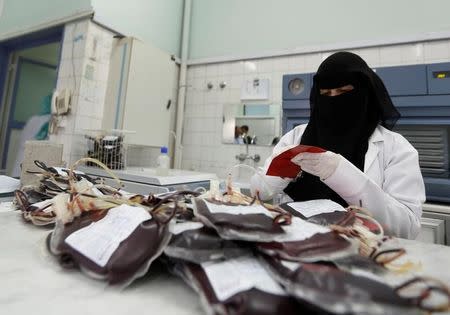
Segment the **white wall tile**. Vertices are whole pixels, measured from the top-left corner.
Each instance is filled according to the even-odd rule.
[[[323,61],[328,58],[328,57],[334,53],[335,52],[329,51],[324,52],[320,53],[321,59],[321,61]]]
[[[192,106],[192,117],[197,117],[199,116],[200,108],[201,105],[195,104],[193,105]]]
[[[90,125],[92,130],[100,130],[102,127],[102,120],[101,118],[91,117],[91,121]]]
[[[412,44],[402,45],[401,48],[401,54],[403,63],[408,64],[414,64],[423,63],[424,61],[424,44],[422,43],[418,43],[416,44]]]
[[[93,111],[94,105],[93,103],[88,101],[83,98],[82,98],[77,102],[78,108],[77,113],[78,115],[89,116]]]
[[[231,75],[230,77],[229,88],[232,89],[240,89],[244,79],[243,75]]]
[[[222,77],[226,75],[226,73],[225,73],[228,68],[226,65],[226,63],[220,63],[216,65],[217,67],[217,75],[218,77]]]
[[[194,78],[204,78],[206,74],[206,69],[204,65],[196,65],[191,67],[194,72]]]
[[[302,55],[295,55],[289,57],[289,70],[291,71],[298,72],[302,72],[305,68],[305,57]]]
[[[433,41],[424,44],[424,58],[426,62],[441,62],[446,61],[450,59],[450,49],[449,45],[447,41]]]
[[[222,119],[223,113],[223,109],[225,105],[226,104],[218,104],[214,107],[213,112],[214,110],[214,117]],[[231,102],[231,96],[230,99],[228,103],[229,105],[232,101]],[[222,121],[220,121],[220,126],[222,126]]]
[[[272,76],[272,86],[275,88],[281,88],[282,86],[282,79],[285,72],[274,72]]]
[[[182,169],[188,170],[192,170],[191,165],[191,161],[187,159],[183,158],[182,163],[181,161],[181,165]]]
[[[269,79],[269,86],[272,86],[272,80],[273,82],[272,73],[270,72],[259,72],[257,75],[258,78],[261,79]]]
[[[253,74],[258,72],[258,65],[257,61],[251,60],[253,61],[245,61],[244,64],[244,74]]]
[[[261,59],[258,63],[258,71],[264,73],[269,73],[273,72],[274,65],[274,61],[273,58],[268,58],[264,59]]]
[[[289,61],[289,57],[285,56],[281,57],[275,57],[273,67],[274,71],[284,71],[289,70],[289,65],[290,67]]]
[[[185,105],[186,106],[194,104],[194,100],[196,91],[194,89],[188,88],[186,92]]]
[[[380,51],[378,47],[369,47],[371,48],[355,49],[350,51],[360,56],[361,58],[365,60],[367,64],[371,67],[378,67],[380,64]]]
[[[206,66],[206,75],[205,75],[207,78],[216,77],[218,76],[218,65],[216,64],[211,64]]]
[[[86,40],[86,35],[80,35],[84,37],[83,38],[79,38],[79,37],[73,39],[72,42],[72,50],[70,53],[70,58],[76,59],[81,58],[83,58],[85,55],[87,41]]]
[[[205,93],[204,94],[204,102],[206,105],[217,104],[218,102],[218,93],[216,88],[210,90]],[[214,84],[217,85],[217,84],[218,83]]]
[[[322,61],[320,53],[313,53],[309,54],[306,54],[304,55],[305,59],[305,72],[315,72]]]
[[[202,105],[205,104],[205,93],[201,91],[194,91],[194,104],[198,105]]]
[[[333,52],[314,53],[241,61],[229,62],[212,65],[200,65],[188,67],[188,84],[192,85],[192,93],[188,89],[183,142],[186,153],[183,158],[182,167],[194,170],[215,172],[220,178],[225,178],[230,168],[239,162],[234,158],[237,154],[245,152],[245,146],[222,144],[222,117],[224,104],[240,104],[240,89],[244,80],[257,78],[269,78],[271,82],[271,103],[282,103],[282,75],[289,73],[315,72],[323,59]],[[450,41],[437,41],[439,42],[404,44],[385,47],[374,47],[350,50],[359,55],[372,67],[442,61],[450,61]],[[272,153],[272,147],[250,146],[249,150],[250,154],[260,154],[261,160],[257,165],[249,161],[249,165],[262,166],[265,160]],[[227,87],[222,90],[218,87],[221,81],[227,81]],[[206,85],[210,81],[215,85],[211,91],[207,90]],[[245,171],[238,174],[241,178],[246,177]],[[250,66],[252,62],[255,66]]]
[[[191,81],[194,77],[194,70],[193,66],[188,66],[186,75],[187,77],[187,81]]]
[[[402,54],[401,50],[402,49],[397,46],[386,46],[379,49],[380,53],[380,66],[382,66],[399,65],[403,63],[402,58]]]
[[[61,54],[61,59],[62,61],[73,58],[72,57],[72,46],[73,44],[71,42],[67,41],[68,42],[63,42]]]
[[[206,77],[195,77],[193,81],[192,82],[192,88],[198,91],[202,91],[206,90],[206,86],[208,81],[204,78]]]
[[[239,103],[240,101],[241,89],[239,88],[235,88],[237,89],[230,89],[230,102],[228,103]]]
[[[222,65],[221,75],[225,75],[228,76],[232,74],[233,74],[233,66],[232,62],[227,62]]]
[[[244,72],[244,61],[236,61],[231,63],[231,74],[234,75],[242,75]]]
[[[230,99],[230,89],[228,85],[229,85],[229,80],[224,80],[227,84],[227,86],[223,89],[219,90],[217,94],[218,94],[218,102],[216,103],[224,104],[228,103]]]
[[[281,104],[282,98],[282,88],[273,88],[272,91],[272,98],[273,102],[280,104]]]
[[[77,58],[79,59],[74,59],[70,61],[70,67],[68,77],[73,77],[74,73],[76,77],[80,77],[83,76],[84,71],[84,67],[86,60],[82,58]]]

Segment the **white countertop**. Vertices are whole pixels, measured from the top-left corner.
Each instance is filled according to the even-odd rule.
[[[7,315],[22,315],[26,314],[41,315],[62,315],[141,314],[180,315],[203,314],[197,294],[179,279],[158,268],[150,268],[150,272],[144,277],[134,283],[123,291],[107,288],[105,283],[91,279],[84,275],[80,271],[63,269],[50,255],[45,246],[45,237],[51,230],[40,228],[25,223],[17,211],[0,212],[0,313]]]
[[[0,314],[11,315],[22,314],[47,315],[116,314],[172,314],[176,315],[191,314],[204,314],[197,294],[179,279],[169,274],[157,265],[151,266],[149,273],[122,291],[108,288],[104,282],[92,280],[77,270],[67,270],[62,268],[48,252],[45,246],[45,238],[51,230],[34,226],[23,221],[18,211],[13,211],[5,204],[0,204],[0,277]],[[436,277],[450,286],[450,247],[429,244],[406,240],[393,240],[406,248],[408,255],[402,259],[411,260],[420,265],[420,270],[416,273]]]
[[[206,173],[176,169],[169,169],[169,173],[168,176],[157,176],[155,168],[128,167],[123,170],[111,170],[115,175],[121,179],[140,183],[165,186],[163,185],[175,185],[195,182],[208,181],[212,179],[217,179],[216,174],[210,173]],[[110,177],[102,168],[81,166],[76,170],[82,171],[88,174],[105,177]]]

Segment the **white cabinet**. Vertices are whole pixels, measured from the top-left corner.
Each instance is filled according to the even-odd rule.
[[[139,145],[156,146],[169,146],[169,133],[174,122],[173,118],[174,114],[177,76],[177,66],[169,54],[131,37],[127,37],[116,41],[112,49],[106,101],[102,125],[104,129],[123,129],[135,132],[126,136],[127,143]]]
[[[436,219],[423,217],[421,220],[421,231],[416,240],[429,243],[440,244],[445,244],[445,221],[441,219]]]

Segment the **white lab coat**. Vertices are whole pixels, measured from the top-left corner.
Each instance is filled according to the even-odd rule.
[[[422,205],[425,200],[425,188],[418,161],[418,152],[404,137],[381,126],[377,126],[369,140],[368,149],[365,156],[364,172],[361,171],[350,162],[342,158],[335,172],[323,182],[341,196],[348,204],[361,206],[369,210],[373,215],[383,226],[386,234],[412,239],[416,237],[420,231],[420,220],[422,213]],[[258,190],[264,195],[260,198],[267,199],[280,192],[289,184],[290,180],[264,175],[262,179],[256,175],[251,180],[252,191]],[[267,159],[261,173],[265,174],[272,158],[282,151],[284,147],[295,144],[299,144],[306,125],[300,125],[284,135],[274,149],[274,154]]]

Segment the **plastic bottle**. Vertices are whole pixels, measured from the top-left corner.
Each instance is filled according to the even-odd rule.
[[[157,164],[156,175],[159,176],[168,176],[169,173],[170,159],[168,155],[168,148],[164,146],[162,148],[161,146],[160,154],[157,159]]]

